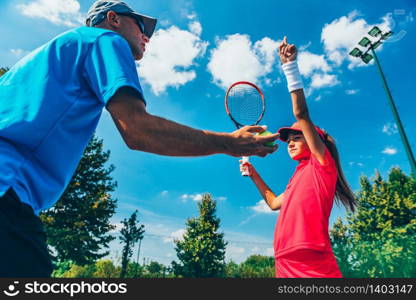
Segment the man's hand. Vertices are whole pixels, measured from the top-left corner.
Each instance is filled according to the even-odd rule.
[[[231,133],[232,140],[232,144],[228,147],[229,153],[234,156],[250,156],[254,155],[263,157],[267,155],[272,153],[277,150],[278,146],[277,144],[272,147],[264,145],[267,143],[272,142],[279,138],[279,134],[277,133],[266,136],[253,135],[256,133],[260,133],[265,131],[265,127],[259,126],[246,126]]]
[[[296,60],[297,56],[297,50],[295,45],[293,44],[288,44],[287,39],[287,37],[285,36],[282,43],[280,44],[279,49],[279,54],[282,65],[283,64]]]

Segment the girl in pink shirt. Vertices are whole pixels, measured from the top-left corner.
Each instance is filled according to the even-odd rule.
[[[331,247],[328,229],[330,216],[334,199],[338,200],[348,209],[353,211],[356,205],[354,195],[349,186],[342,171],[336,146],[333,138],[325,131],[314,125],[309,115],[305,99],[302,82],[296,61],[297,51],[295,45],[288,44],[286,36],[279,48],[279,54],[287,80],[292,101],[293,113],[297,121],[292,126],[279,129],[280,139],[288,144],[288,152],[290,157],[299,163],[284,192],[278,196],[273,193],[250,163],[242,163],[240,167],[241,171],[248,170],[249,175],[257,187],[266,202],[271,209],[280,211],[274,237],[274,246],[276,273],[276,277],[284,278],[305,277],[342,277]]]

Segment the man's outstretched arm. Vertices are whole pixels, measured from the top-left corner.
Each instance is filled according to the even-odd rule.
[[[264,146],[264,144],[278,139],[278,134],[266,136],[256,136],[252,134],[256,132],[261,132],[265,129],[259,126],[247,126],[231,133],[223,133],[194,129],[160,117],[149,114],[146,110],[143,101],[134,93],[128,88],[122,88],[112,97],[107,106],[107,109],[110,113],[119,131],[128,147],[132,149],[164,155],[175,156],[201,156],[222,153],[234,156],[247,156],[251,155],[264,156],[274,152],[277,148],[277,146],[272,147]]]

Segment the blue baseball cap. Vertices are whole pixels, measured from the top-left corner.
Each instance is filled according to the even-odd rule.
[[[87,14],[86,22],[87,26],[94,26],[98,24],[104,20],[108,11],[113,11],[117,13],[130,16],[134,18],[144,34],[149,38],[153,35],[156,26],[157,20],[156,18],[150,17],[139,13],[133,10],[129,5],[122,1],[114,0],[99,0],[94,3],[89,10]]]

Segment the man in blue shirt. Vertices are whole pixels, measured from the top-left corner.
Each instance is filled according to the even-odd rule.
[[[264,137],[252,135],[265,129],[259,126],[245,127],[232,133],[221,133],[195,129],[149,114],[146,110],[146,103],[139,81],[134,60],[140,60],[156,26],[156,19],[139,14],[123,2],[117,0],[109,1],[100,0],[93,4],[88,13],[86,26],[65,32],[37,49],[21,60],[0,78],[0,209],[0,277],[50,277],[52,267],[46,245],[46,239],[41,222],[37,216],[40,211],[49,208],[58,200],[71,178],[86,146],[91,138],[99,120],[103,107],[108,110],[125,142],[130,149],[172,156],[198,156],[222,153],[234,156],[253,155],[264,156],[275,151],[277,147],[268,147],[263,144],[276,140],[279,134]]]

